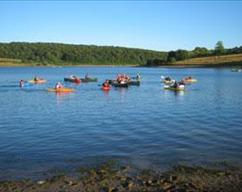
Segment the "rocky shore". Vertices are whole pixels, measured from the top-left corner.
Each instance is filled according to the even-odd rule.
[[[107,163],[97,168],[90,168],[86,169],[80,168],[74,175],[58,175],[45,180],[34,181],[30,180],[10,181],[0,181],[0,192],[44,192],[48,191],[53,192],[106,192],[124,192],[128,191],[137,192],[143,191],[156,192],[193,192],[197,191],[216,192],[238,192],[242,190],[242,170],[237,168],[223,169],[211,169],[199,167],[178,166],[168,171],[164,172],[149,170],[138,170],[128,166],[118,166],[114,164]]]

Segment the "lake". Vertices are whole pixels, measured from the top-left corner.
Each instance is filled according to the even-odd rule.
[[[232,73],[230,69],[200,68],[188,68],[184,69],[115,67],[17,67],[1,67],[0,73],[0,179],[6,179],[28,177],[34,178],[54,173],[59,170],[74,169],[80,166],[94,165],[107,160],[114,159],[137,166],[139,168],[149,168],[162,169],[182,163],[193,164],[212,164],[218,162],[227,162],[236,165],[241,165],[242,154],[242,73]],[[76,89],[75,93],[62,95],[46,92],[47,88],[53,87],[57,81],[62,81],[65,76],[73,75],[83,76],[87,73],[92,77],[97,77],[99,81],[95,83],[83,83],[77,85],[65,82],[65,86]],[[125,88],[113,88],[108,92],[102,91],[100,85],[106,79],[114,79],[118,73],[126,73],[134,77],[139,72],[142,77],[142,85]],[[188,86],[185,92],[164,91],[160,79],[161,75],[166,76],[168,75],[178,80],[186,76],[194,76],[198,82]],[[18,83],[20,79],[30,80],[36,75],[49,80],[46,84],[30,86],[25,88],[19,88]]]

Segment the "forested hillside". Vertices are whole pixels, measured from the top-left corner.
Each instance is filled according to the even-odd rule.
[[[216,59],[216,63],[213,58],[218,58],[216,57],[226,55],[229,57],[221,57],[226,59],[226,63],[235,62],[235,57],[237,63],[242,63],[241,57],[237,57],[236,54],[242,54],[242,46],[228,49],[224,48],[222,41],[218,41],[216,44],[214,49],[208,49],[204,47],[197,47],[190,51],[180,49],[175,51],[163,52],[148,50],[131,48],[108,46],[82,45],[77,45],[54,43],[28,43],[24,42],[0,43],[0,65],[22,65],[26,64],[37,65],[47,65],[51,64],[58,65],[126,65],[159,66],[173,64],[201,64],[206,63],[217,64],[224,63],[223,59]]]
[[[146,64],[147,60],[157,59],[162,60],[167,60],[167,53],[163,52],[154,51],[139,49],[118,47],[108,46],[80,45],[61,44],[53,43],[26,43],[18,42],[16,43],[0,43],[0,58],[20,59],[24,63],[37,63],[42,65],[51,64],[55,64],[59,65],[66,64],[92,64],[99,65],[103,64],[122,65],[129,64],[138,65],[142,65]]]

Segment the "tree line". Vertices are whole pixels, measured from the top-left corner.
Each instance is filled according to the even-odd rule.
[[[215,48],[210,50],[204,47],[197,47],[190,51],[180,49],[175,51],[169,51],[165,60],[158,59],[154,59],[148,60],[147,65],[153,65],[151,66],[158,65],[171,64],[177,61],[179,61],[187,59],[200,57],[215,56],[233,54],[237,54],[242,53],[242,46],[229,49],[224,48],[223,42],[222,41],[218,41],[215,46]]]
[[[20,42],[4,43],[0,43],[0,58],[20,59],[24,63],[34,63],[42,65],[46,65],[51,64],[60,65],[91,64],[100,65],[104,64],[121,65],[129,64],[140,65],[158,65],[171,64],[177,61],[183,60],[191,58],[200,57],[219,55],[232,54],[242,53],[242,47],[237,47],[230,49],[225,49],[222,41],[218,41],[216,44],[214,49],[210,50],[204,47],[196,47],[194,50],[190,51],[180,49],[175,51],[164,52],[147,50],[141,49],[107,46],[83,45],[77,45],[54,43],[32,43]]]
[[[28,62],[39,63],[44,65],[51,64],[72,64],[107,64],[122,65],[129,64],[142,65],[146,63],[150,59],[155,59],[166,60],[168,53],[155,51],[139,49],[108,46],[81,45],[60,44],[56,43],[32,43],[14,42],[12,43],[0,43],[0,58],[21,59],[24,63]]]

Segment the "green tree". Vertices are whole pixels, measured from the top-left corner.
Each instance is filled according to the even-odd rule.
[[[188,51],[184,50],[177,50],[175,54],[175,57],[177,61],[182,60],[183,60],[187,59],[189,55],[188,56]]]
[[[218,41],[215,46],[215,50],[214,51],[216,55],[219,55],[224,53],[225,51],[223,44],[223,42],[222,41]]]
[[[206,56],[209,54],[209,50],[208,52],[207,48],[203,47],[197,47],[192,51],[193,53],[193,57],[197,57]]]

